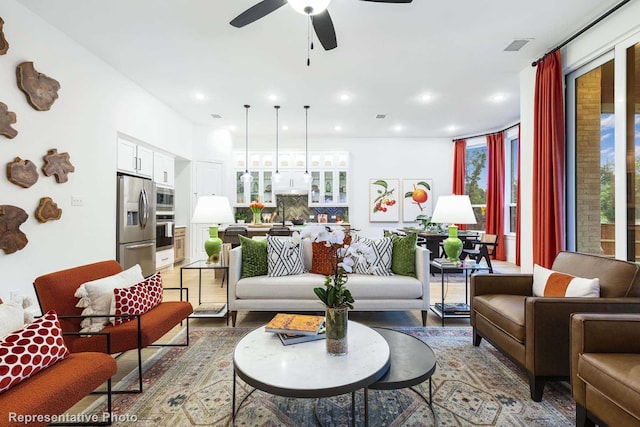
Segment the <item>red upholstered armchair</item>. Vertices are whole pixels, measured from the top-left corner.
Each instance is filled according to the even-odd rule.
[[[74,294],[82,284],[122,272],[121,266],[114,259],[72,268],[43,275],[35,279],[34,284],[36,294],[43,313],[53,309],[58,313],[63,332],[68,333],[77,333],[81,330],[82,308],[75,307],[79,300]],[[110,333],[111,354],[120,354],[129,350],[138,350],[139,389],[134,392],[142,392],[142,360],[141,350],[147,346],[158,345],[154,343],[177,325],[186,320],[186,342],[179,344],[163,344],[167,346],[187,346],[189,342],[189,330],[188,317],[193,311],[192,305],[186,301],[164,301],[144,314],[131,316],[132,320],[118,325],[108,324],[101,332]],[[64,337],[66,345],[72,353],[92,351],[104,352],[104,338],[99,336],[78,334]],[[181,288],[163,288],[168,290]]]

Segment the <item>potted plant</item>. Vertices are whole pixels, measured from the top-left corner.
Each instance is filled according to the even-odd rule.
[[[309,226],[301,233],[301,237],[307,237],[316,242],[324,242],[327,247],[331,248],[334,261],[333,274],[326,277],[324,287],[314,288],[314,292],[325,307],[326,346],[329,353],[333,355],[346,355],[348,350],[347,342],[348,310],[354,308],[354,299],[346,285],[348,280],[347,272],[352,272],[356,264],[360,259],[367,258],[371,255],[371,249],[363,243],[344,244],[345,236],[344,230],[340,227],[329,230],[324,226],[318,225]]]
[[[237,223],[242,224],[244,224],[246,220],[247,216],[245,212],[243,211],[237,211],[235,215],[235,216]]]

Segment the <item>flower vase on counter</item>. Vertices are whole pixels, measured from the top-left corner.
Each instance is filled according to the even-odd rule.
[[[261,224],[261,215],[262,211],[264,208],[264,204],[260,203],[257,199],[255,201],[248,205],[253,215],[252,221],[252,225],[257,225]]]

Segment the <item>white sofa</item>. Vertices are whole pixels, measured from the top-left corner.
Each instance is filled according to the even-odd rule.
[[[307,272],[303,274],[279,277],[257,276],[240,279],[242,271],[242,247],[238,246],[230,251],[229,264],[229,288],[228,300],[233,326],[235,326],[238,311],[323,311],[324,307],[313,291],[314,287],[324,286],[325,276]],[[430,298],[429,251],[418,245],[415,257],[417,278],[399,275],[385,276],[378,276],[358,274],[349,274],[347,285],[355,300],[354,311],[392,311],[421,310],[423,326],[426,322]],[[303,245],[305,271],[310,271],[312,256],[311,243],[305,238]]]

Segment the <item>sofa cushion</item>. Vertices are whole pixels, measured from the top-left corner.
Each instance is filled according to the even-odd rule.
[[[417,233],[410,233],[405,236],[401,236],[395,235],[391,236],[393,240],[392,253],[392,260],[391,269],[394,274],[416,277],[415,258],[415,254],[417,243]]]
[[[370,247],[372,256],[371,259],[359,259],[355,266],[354,272],[360,274],[367,274],[379,276],[388,276],[392,275],[391,266],[393,246],[393,242],[391,237],[384,237],[378,240],[374,240],[356,235],[354,242],[362,243]]]
[[[117,315],[129,314],[130,315],[143,314],[161,303],[163,296],[163,288],[161,275],[160,271],[156,273],[138,284],[125,288],[118,288],[114,289],[115,313]],[[112,323],[116,326],[134,319],[131,317],[121,317],[117,316],[113,318]]]
[[[279,299],[302,300],[317,299],[312,288],[324,286],[325,275],[306,273],[301,275],[277,277],[259,276],[239,280],[236,285],[236,298],[241,299]],[[400,299],[422,298],[422,285],[419,280],[408,276],[395,276],[382,279],[378,276],[355,274],[349,274],[347,286],[356,301],[355,305],[357,306],[358,298],[387,300]],[[322,306],[318,300],[320,310]]]
[[[640,420],[640,413],[638,403],[640,399],[640,372],[638,368],[640,364],[640,354],[620,353],[584,353],[579,356],[578,363],[578,377],[587,384],[603,395],[611,397],[622,409],[636,418]]]
[[[268,273],[267,258],[267,240],[254,240],[241,235],[238,235],[242,249],[242,261],[241,278],[265,275]]]
[[[267,254],[268,276],[272,277],[276,277],[292,275],[298,275],[304,273],[303,252],[301,240],[287,239],[280,239],[276,236],[267,236]]]
[[[82,284],[76,291],[74,296],[81,299],[76,306],[84,308],[81,315],[94,315],[112,313],[111,309],[114,289],[131,286],[144,280],[139,264],[132,267],[117,274],[105,277]],[[81,323],[81,332],[99,332],[109,321],[109,317],[84,318]]]
[[[526,296],[521,295],[499,294],[486,294],[473,296],[473,309],[476,313],[476,316],[481,316],[520,343],[525,343],[525,312],[524,307]]]
[[[534,266],[532,291],[534,296],[559,297],[599,297],[600,293],[599,278],[589,279],[578,277],[568,274],[550,270],[536,264]]]
[[[0,392],[8,389],[69,355],[69,351],[64,342],[60,325],[55,311],[51,310],[39,319],[8,335],[0,340]]]

